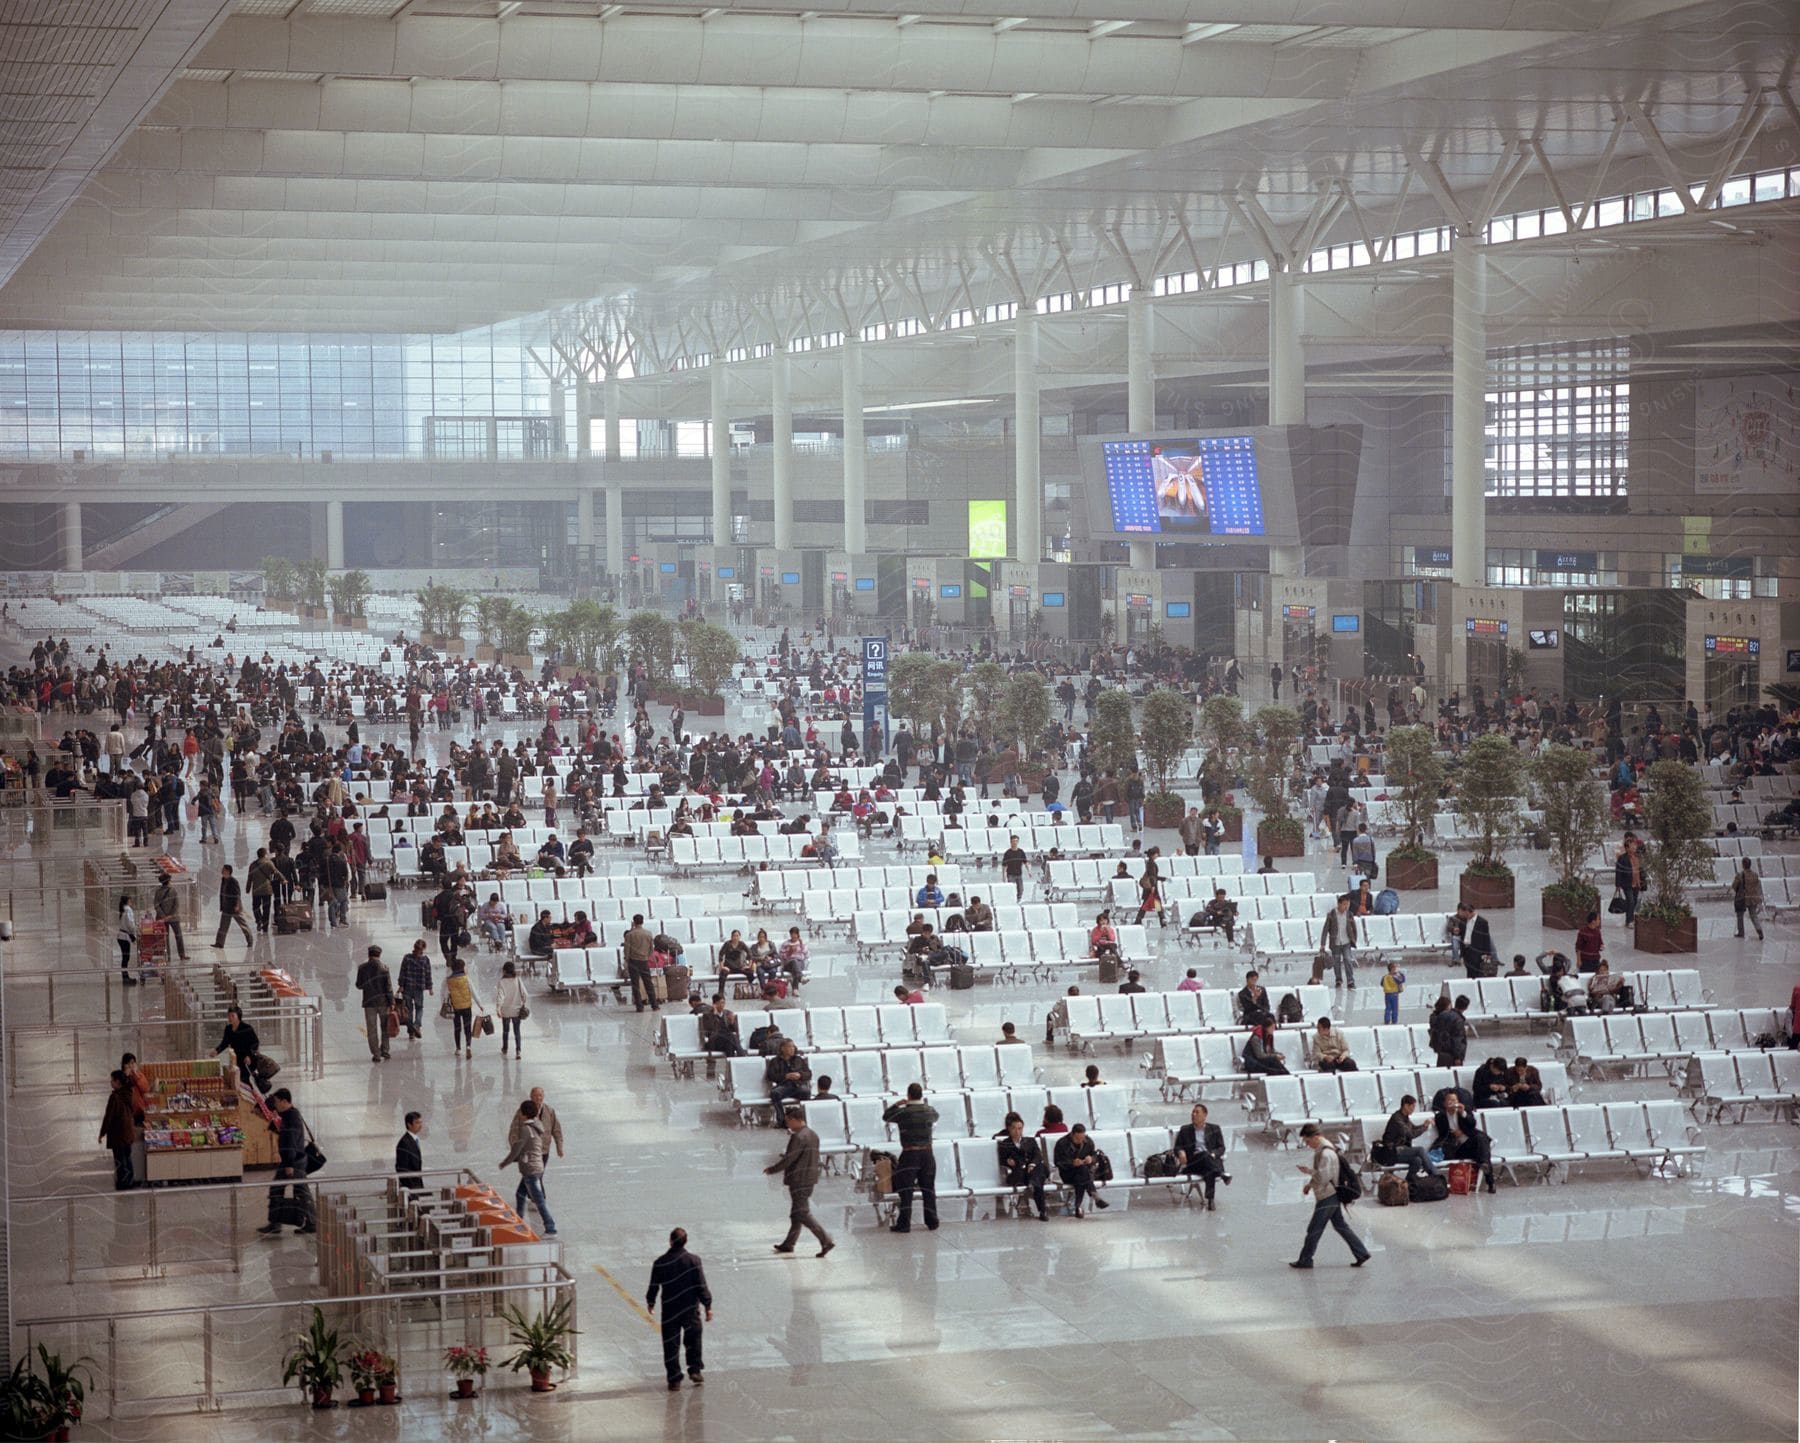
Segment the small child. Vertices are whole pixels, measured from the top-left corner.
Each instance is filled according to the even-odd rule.
[[[1386,963],[1386,970],[1381,980],[1383,996],[1383,1025],[1397,1024],[1399,1018],[1399,1001],[1406,982],[1405,974],[1399,970],[1397,962],[1391,960]]]

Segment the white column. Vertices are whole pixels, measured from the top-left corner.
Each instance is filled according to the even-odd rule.
[[[575,454],[578,459],[588,459],[591,455],[592,384],[584,378],[576,381],[576,437]]]
[[[344,566],[344,523],[343,502],[338,500],[326,501],[326,562],[329,570],[341,570]]]
[[[1155,379],[1153,361],[1154,318],[1149,293],[1135,289],[1128,303],[1127,374],[1128,430],[1136,434],[1155,430]],[[1129,543],[1130,565],[1134,571],[1155,571],[1157,550],[1155,540],[1134,540]]]
[[[715,353],[709,366],[711,444],[712,542],[716,548],[732,545],[732,525],[730,471],[730,419],[727,400],[727,375],[722,358]]]
[[[863,402],[863,375],[859,336],[847,335],[841,349],[841,371],[843,422],[843,491],[845,548],[853,556],[867,551],[866,511],[866,445]]]
[[[617,374],[609,372],[604,379],[604,459],[611,462],[621,460],[621,409],[622,401],[620,383]]]
[[[793,546],[792,446],[792,422],[789,355],[785,340],[775,345],[770,358],[772,405],[773,546],[778,550],[790,550]]]
[[[1478,239],[1458,234],[1453,245],[1451,463],[1453,578],[1457,586],[1485,585],[1486,519],[1485,482],[1485,402],[1487,379],[1485,323],[1486,291],[1485,253]]]
[[[594,543],[594,495],[592,487],[584,482],[577,487],[577,546],[591,549]]]
[[[556,436],[561,428],[566,428],[566,393],[561,384],[552,380],[547,389],[548,412],[551,423],[552,437]],[[561,429],[562,445],[553,445],[553,453],[556,459],[565,459],[568,454],[566,429]]]
[[[605,507],[605,557],[607,575],[616,578],[621,577],[625,569],[625,529],[623,515],[623,487],[615,482],[604,487]]]
[[[1271,425],[1303,425],[1306,419],[1305,360],[1302,343],[1303,293],[1298,277],[1282,271],[1271,271],[1269,319],[1269,421]]]
[[[84,555],[82,525],[81,503],[77,501],[64,502],[61,537],[63,557],[62,569],[67,572],[79,572],[83,570]]]
[[[1041,561],[1043,548],[1040,413],[1037,369],[1038,355],[1038,320],[1034,302],[1021,302],[1015,324],[1014,345],[1015,377],[1015,548],[1019,561],[1035,564]]]

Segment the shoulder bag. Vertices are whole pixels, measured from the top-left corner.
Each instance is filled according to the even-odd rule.
[[[303,1171],[309,1176],[324,1168],[328,1160],[323,1151],[319,1148],[308,1123],[306,1127],[307,1140],[303,1160]]]

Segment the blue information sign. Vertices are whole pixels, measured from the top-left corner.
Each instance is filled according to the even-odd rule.
[[[865,738],[879,719],[882,730],[882,750],[887,744],[887,725],[889,641],[886,637],[863,637],[862,642],[863,718]]]

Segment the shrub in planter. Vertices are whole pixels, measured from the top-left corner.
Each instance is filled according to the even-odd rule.
[[[1221,693],[1207,699],[1200,708],[1198,730],[1204,749],[1200,779],[1204,797],[1210,800],[1224,796],[1228,780],[1231,753],[1243,745],[1247,735],[1241,699]]]
[[[1635,938],[1640,951],[1689,952],[1697,950],[1697,925],[1687,898],[1687,886],[1711,877],[1713,860],[1711,841],[1712,813],[1697,771],[1676,760],[1655,762],[1645,773],[1643,800],[1647,846],[1643,863],[1649,900],[1637,912]]]
[[[1504,847],[1518,832],[1523,760],[1517,749],[1503,736],[1489,734],[1477,738],[1462,755],[1455,806],[1458,814],[1475,834],[1475,855],[1464,875],[1461,898],[1476,907],[1501,908],[1514,906],[1512,872],[1503,859]]]
[[[1095,717],[1089,736],[1089,757],[1100,774],[1110,772],[1121,781],[1136,762],[1137,742],[1129,696],[1124,691],[1115,689],[1102,692],[1096,700]]]
[[[315,1306],[309,1329],[298,1336],[284,1360],[283,1385],[297,1383],[316,1409],[332,1406],[332,1394],[342,1381],[345,1354],[348,1345],[339,1330],[327,1327],[322,1311]]]
[[[1542,892],[1542,917],[1544,926],[1568,931],[1580,927],[1599,902],[1598,890],[1585,878],[1585,863],[1591,851],[1604,841],[1611,824],[1606,794],[1594,774],[1589,751],[1554,744],[1528,766],[1528,776],[1532,797],[1543,814],[1542,829],[1548,843],[1555,881]]]
[[[1290,707],[1270,706],[1259,709],[1252,719],[1257,745],[1251,770],[1250,791],[1264,818],[1257,828],[1258,850],[1268,855],[1295,856],[1304,853],[1304,827],[1291,816],[1290,794],[1293,751],[1302,729],[1300,715]]]
[[[1016,749],[1022,758],[1031,756],[1034,747],[1040,744],[1050,718],[1050,695],[1046,681],[1035,672],[1023,672],[1009,678],[998,711],[998,728],[1004,740]],[[1035,787],[1041,783],[1042,767],[1034,764],[1020,766],[1021,774]],[[1033,780],[1034,766],[1037,774]]]
[[[1397,890],[1434,889],[1438,886],[1437,855],[1425,843],[1437,811],[1444,779],[1444,766],[1435,751],[1435,738],[1428,728],[1407,725],[1390,731],[1383,765],[1390,797],[1395,801],[1401,818],[1401,842],[1387,855],[1387,885]]]
[[[1145,804],[1146,823],[1153,827],[1177,827],[1185,812],[1184,803],[1171,790],[1176,768],[1193,740],[1194,708],[1186,696],[1171,689],[1163,688],[1152,692],[1145,701],[1139,729],[1139,749],[1144,761],[1149,789]]]
[[[1266,818],[1257,826],[1256,845],[1259,854],[1276,857],[1296,857],[1304,854],[1305,834],[1303,824],[1291,817]]]
[[[489,1366],[487,1350],[483,1347],[454,1346],[444,1349],[443,1358],[445,1369],[456,1381],[458,1398],[474,1397],[476,1380],[487,1373]]]
[[[516,1307],[504,1307],[501,1314],[508,1327],[509,1339],[515,1346],[515,1352],[501,1365],[515,1371],[529,1371],[534,1392],[549,1392],[556,1386],[551,1380],[552,1371],[568,1372],[574,1365],[574,1357],[566,1341],[579,1333],[570,1323],[572,1299],[564,1298],[547,1311],[529,1319]]]

